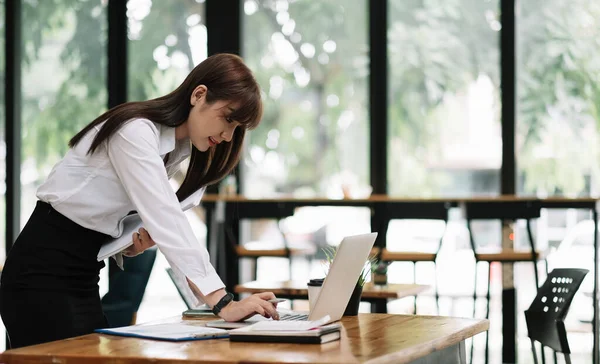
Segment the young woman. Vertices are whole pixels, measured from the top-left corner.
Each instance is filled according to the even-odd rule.
[[[207,303],[221,317],[229,321],[240,320],[256,313],[278,319],[276,308],[267,301],[275,296],[270,292],[254,295],[240,301],[233,301],[211,264],[206,249],[199,245],[179,203],[210,184],[216,183],[229,173],[238,162],[246,130],[257,126],[263,113],[259,87],[252,74],[239,57],[231,54],[218,54],[210,57],[194,68],[182,84],[168,95],[148,101],[127,103],[113,108],[94,120],[70,140],[70,149],[62,160],[52,170],[47,180],[36,192],[39,200],[33,213],[8,255],[1,278],[0,291],[0,312],[13,348],[86,334],[106,325],[101,306],[98,289],[99,272],[105,263],[96,261],[101,244],[120,235],[119,221],[131,211],[137,210],[145,227],[132,235],[133,245],[123,254],[135,255],[156,244],[167,259],[175,272],[185,277],[198,300]],[[168,181],[177,170],[180,163],[191,155],[185,179],[176,193]]]

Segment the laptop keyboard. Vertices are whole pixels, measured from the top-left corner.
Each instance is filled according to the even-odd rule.
[[[308,315],[306,314],[282,314],[279,319],[281,320],[279,321],[307,321],[308,319]]]

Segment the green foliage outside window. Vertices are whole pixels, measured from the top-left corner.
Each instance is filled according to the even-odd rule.
[[[272,192],[291,192],[305,188],[322,195],[332,178],[349,170],[359,183],[368,183],[368,55],[366,2],[353,4],[346,1],[245,1],[243,5],[254,9],[252,14],[244,16],[244,56],[262,85],[267,103],[263,124],[251,136],[246,157],[250,164],[253,145],[262,148],[265,158],[271,150],[283,166],[270,177]],[[590,194],[590,180],[598,179],[598,124],[600,120],[600,53],[592,51],[598,48],[600,7],[596,1],[572,1],[522,1],[518,23],[518,107],[517,156],[524,192]],[[440,107],[445,94],[462,90],[484,73],[498,86],[498,41],[490,42],[490,32],[498,33],[498,14],[489,10],[485,2],[468,0],[457,1],[390,1],[390,66],[389,110],[391,143],[399,139],[406,147],[407,155],[389,155],[391,162],[402,165],[389,180],[412,182],[411,188],[435,194],[445,182],[428,171],[412,153],[427,153],[435,156],[441,146],[435,138],[436,123],[447,122]],[[106,108],[106,2],[98,0],[23,1],[23,72],[31,75],[22,81],[28,91],[23,96],[23,159],[33,158],[43,172],[66,152],[68,138]],[[143,41],[130,41],[130,68],[129,95],[132,100],[154,97],[172,89],[199,58],[193,56],[188,39],[191,26],[181,20],[181,14],[201,13],[204,5],[194,0],[162,1],[153,0],[150,14],[140,20]],[[269,47],[287,42],[298,57],[287,67],[274,67],[272,59],[264,58]],[[158,48],[170,55],[178,52],[188,58],[189,64],[179,70],[159,68],[155,56]],[[45,69],[33,69],[37,60],[56,50],[62,71],[52,73]],[[285,6],[296,27],[292,32],[284,32],[281,25],[286,23],[278,6]],[[313,50],[301,50],[303,41],[293,42],[294,33],[313,43],[314,55],[307,57]],[[61,79],[59,89],[47,91],[46,84]],[[277,135],[278,145],[265,146],[266,142]],[[323,46],[327,41],[333,51],[324,51]],[[277,86],[285,90],[278,98]],[[166,40],[175,34],[176,42]],[[0,103],[5,101],[0,88]],[[56,44],[44,43],[51,38]]]

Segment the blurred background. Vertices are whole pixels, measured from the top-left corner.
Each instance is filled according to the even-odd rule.
[[[0,258],[34,209],[36,189],[67,150],[69,138],[98,115],[120,102],[151,99],[172,91],[206,56],[223,50],[241,54],[261,85],[266,111],[258,128],[249,134],[241,163],[235,174],[240,193],[255,199],[279,196],[341,198],[347,195],[358,198],[374,193],[414,198],[499,196],[503,194],[543,197],[595,197],[599,196],[600,54],[600,2],[592,0],[229,0],[0,0],[0,85],[0,155],[0,228],[2,232]],[[431,246],[444,236],[437,268],[441,296],[441,315],[472,316],[472,286],[475,263],[461,209],[452,209],[447,229],[438,222],[392,221],[387,236],[389,250]],[[544,210],[534,226],[537,248],[549,250],[549,267],[579,267],[593,269],[593,223],[590,212],[572,209]],[[303,207],[283,222],[290,238],[319,237],[325,244],[336,245],[344,235],[371,231],[369,209],[346,207]],[[169,266],[159,252],[136,320],[140,322],[177,315],[186,308],[165,270]],[[575,363],[591,363],[591,273],[573,303],[571,341]],[[492,263],[491,362],[501,363],[501,267]],[[256,279],[267,278],[277,269],[283,279],[320,275],[321,265],[298,261],[289,275],[287,261],[276,258],[259,258]],[[532,264],[516,264],[514,273],[519,313],[528,307],[535,294]],[[278,239],[278,225],[272,221],[244,221],[240,228],[243,241]],[[501,244],[501,223],[483,222],[473,225],[483,245]],[[390,265],[389,282],[414,282],[413,265],[401,262]],[[532,362],[522,313],[518,324],[519,362]],[[187,214],[201,243],[206,244],[205,214],[201,208]],[[433,265],[424,264],[417,269],[417,282],[430,284],[435,273]],[[389,303],[389,313],[411,313],[413,302],[409,299]],[[419,300],[419,313],[437,314],[431,292]],[[523,226],[516,225],[515,246],[525,245],[520,239]],[[18,2],[17,13],[6,14],[9,1]],[[249,278],[251,267],[241,266],[241,280]],[[101,293],[107,292],[107,272],[102,273]],[[504,19],[500,10],[514,8]]]

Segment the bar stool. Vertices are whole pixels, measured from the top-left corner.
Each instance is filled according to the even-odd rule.
[[[238,204],[232,212],[236,215],[237,219],[271,219],[276,221],[276,230],[281,239],[281,243],[259,240],[240,244],[235,237],[232,228],[232,224],[227,223],[225,227],[225,231],[228,236],[227,240],[233,244],[232,249],[237,259],[250,259],[253,263],[253,271],[254,277],[250,280],[255,280],[257,277],[258,259],[262,257],[274,257],[287,259],[289,264],[289,270],[290,280],[292,277],[292,257],[303,257],[310,259],[315,253],[316,247],[309,241],[304,244],[295,243],[291,244],[288,239],[283,224],[284,219],[294,214],[294,208],[283,204],[278,204],[274,205],[270,204],[253,206],[248,204]],[[234,216],[227,216],[230,220]]]
[[[486,319],[489,318],[490,309],[491,263],[494,262],[506,263],[529,262],[533,263],[536,291],[540,285],[537,264],[538,261],[544,261],[547,275],[548,266],[544,254],[536,249],[534,239],[531,228],[531,220],[540,217],[541,205],[537,200],[524,201],[522,200],[505,200],[500,199],[493,201],[472,201],[464,203],[464,210],[469,236],[470,243],[473,250],[476,262],[475,269],[475,277],[473,299],[473,318],[476,313],[477,291],[477,269],[478,263],[483,262],[488,263],[488,276],[486,300],[487,305],[486,310]],[[528,244],[530,249],[529,251],[518,251],[502,249],[493,251],[478,251],[471,224],[473,220],[525,220]],[[485,363],[488,363],[489,345],[489,332],[486,332]],[[474,345],[472,345],[470,354],[472,363],[473,356]]]
[[[433,263],[435,271],[434,277],[436,306],[439,314],[439,294],[437,278],[437,258],[442,246],[442,242],[447,228],[449,203],[443,202],[407,202],[393,206],[389,205],[384,213],[391,219],[408,220],[442,220],[444,223],[444,230],[434,251],[391,251],[386,248],[382,249],[380,253],[380,258],[382,261],[395,262],[413,262],[413,272],[414,282],[416,285],[416,271],[417,263],[422,262],[429,262]],[[414,312],[417,313],[417,295],[415,295],[414,302]]]
[[[303,244],[290,244],[285,231],[282,227],[282,219],[277,219],[277,230],[280,235],[283,244],[275,244],[265,241],[253,241],[242,244],[235,245],[235,251],[238,258],[244,258],[253,260],[254,275],[253,280],[257,279],[258,267],[258,258],[263,257],[271,257],[284,258],[288,260],[289,275],[289,279],[292,280],[292,258],[297,257],[305,257],[310,263],[316,252],[316,246],[309,241],[303,242]]]

